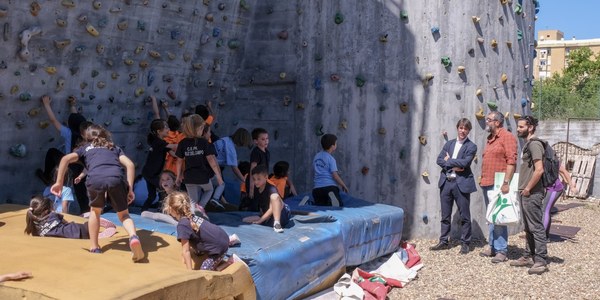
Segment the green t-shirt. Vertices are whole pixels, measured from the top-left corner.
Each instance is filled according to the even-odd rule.
[[[534,161],[543,159],[544,151],[543,144],[539,141],[530,141],[525,144],[523,149],[521,165],[519,175],[519,182],[518,187],[519,191],[523,191],[531,179],[533,175],[534,171]],[[543,193],[544,189],[540,178],[534,187],[530,191],[530,193]]]

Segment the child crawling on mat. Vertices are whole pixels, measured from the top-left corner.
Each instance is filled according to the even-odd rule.
[[[62,214],[53,211],[54,203],[48,198],[37,195],[30,200],[30,206],[26,215],[26,224],[25,233],[33,236],[54,237],[77,239],[89,239],[90,237],[87,222],[83,224],[72,222],[68,222],[64,219]],[[105,229],[99,233],[99,238],[104,238],[109,237],[115,234],[116,230],[115,224],[108,220],[100,217],[100,226]]]
[[[229,248],[230,239],[225,231],[220,227],[203,218],[196,216],[192,211],[191,204],[191,200],[187,193],[179,192],[171,192],[165,199],[163,203],[163,211],[170,215],[178,221],[177,228],[177,239],[181,242],[182,248],[182,257],[187,269],[192,270],[194,269],[192,254],[199,256],[204,253],[208,255],[201,265],[200,270],[216,270],[217,266],[220,264]]]

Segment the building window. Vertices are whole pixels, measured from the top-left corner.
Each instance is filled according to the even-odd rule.
[[[540,66],[545,66],[546,64],[546,60],[540,60]]]

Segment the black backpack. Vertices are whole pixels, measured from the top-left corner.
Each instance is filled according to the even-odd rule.
[[[548,142],[538,138],[531,138],[530,141],[538,141],[542,143],[544,149],[544,153],[542,161],[544,169],[544,172],[540,180],[544,188],[550,187],[554,185],[559,176],[559,171],[560,163],[559,159],[554,150],[548,143]],[[534,164],[532,160],[529,162],[530,166]],[[527,145],[525,151],[529,151]]]

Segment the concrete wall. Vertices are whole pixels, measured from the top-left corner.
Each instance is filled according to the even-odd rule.
[[[109,122],[116,139],[141,167],[146,152],[135,148],[147,132],[150,108],[143,105],[142,97],[133,96],[136,88],[144,86],[147,94],[154,91],[173,106],[180,100],[179,110],[208,99],[217,104],[217,134],[228,135],[238,127],[263,127],[270,131],[272,163],[284,159],[292,163],[292,175],[299,190],[309,192],[312,184],[311,158],[320,148],[320,133],[335,133],[338,137],[338,151],[334,153],[342,176],[353,195],[375,202],[392,204],[404,208],[406,213],[406,236],[436,237],[439,233],[438,168],[434,161],[446,140],[441,133],[447,130],[449,139],[455,137],[454,125],[459,118],[467,117],[475,124],[470,136],[480,147],[479,160],[485,136],[484,121],[475,119],[476,112],[488,113],[488,101],[502,112],[521,113],[527,112],[530,87],[534,28],[534,7],[531,1],[522,1],[523,13],[514,14],[519,0],[503,5],[499,0],[483,4],[478,1],[455,2],[447,0],[425,1],[255,1],[228,1],[223,12],[218,9],[219,1],[147,1],[103,1],[102,9],[96,11],[89,3],[67,8],[57,3],[43,2],[39,17],[30,16],[28,3],[4,3],[8,13],[0,22],[10,24],[13,33],[0,46],[3,59],[9,66],[0,72],[3,111],[11,114],[3,116],[3,152],[16,143],[25,143],[30,151],[26,158],[7,157],[2,168],[2,199],[23,202],[29,193],[42,188],[33,178],[33,170],[42,164],[45,149],[58,143],[57,134],[50,128],[43,130],[36,125],[45,115],[27,116],[29,109],[40,106],[36,99],[42,94],[52,92],[60,75],[68,80],[69,87],[55,95],[64,120],[66,107],[62,100],[74,92],[82,98],[83,112],[98,122]],[[31,39],[32,56],[26,63],[17,58],[19,32],[34,25],[40,26],[44,33]],[[106,17],[107,23],[99,37],[92,37],[76,19],[85,13],[95,26]],[[473,218],[478,227],[484,228],[482,198],[480,192],[472,195]],[[35,99],[23,103],[9,90],[15,83]],[[52,40],[72,38],[70,48],[60,51],[53,48]],[[140,119],[135,125],[125,126],[119,121],[124,114]],[[54,22],[57,16],[69,19],[68,28],[57,28]],[[129,20],[129,29],[124,33],[114,27],[123,19]],[[42,67],[56,65],[60,72],[49,76]],[[94,47],[101,42],[107,45],[104,56],[97,54]],[[227,47],[227,41],[236,38],[241,47],[233,50]],[[19,119],[29,120],[25,128],[17,129],[12,125]],[[169,86],[176,91],[177,99],[172,100],[164,94]],[[151,69],[155,70],[155,81],[149,86],[146,79]],[[160,60],[149,57],[148,49],[162,53]],[[136,72],[139,80],[129,85],[128,74]],[[80,44],[87,45],[85,56],[74,50]],[[445,68],[440,61],[446,55],[453,64]],[[213,27],[221,28],[221,37],[212,38]],[[121,62],[127,58],[135,59],[134,66],[126,66]],[[142,69],[137,66],[145,58],[152,66]],[[110,13],[108,8],[120,5],[122,13]],[[145,52],[134,54],[138,44],[145,44]],[[115,70],[121,74],[118,80],[112,80],[109,75]],[[137,29],[137,20],[145,21],[145,31]],[[97,89],[98,80],[107,81],[107,88]],[[161,81],[165,74],[173,75],[172,83]],[[40,66],[34,73],[27,71],[33,62]],[[70,75],[69,67],[79,66],[79,73]],[[212,23],[204,19],[208,12],[215,14]],[[105,100],[113,94],[119,106]],[[101,71],[102,76],[90,77],[93,69]],[[239,155],[242,160],[249,156],[244,149]],[[208,79],[216,82],[212,88],[206,87]],[[175,53],[176,59],[167,58],[167,51]],[[112,67],[106,65],[107,58],[115,61]],[[224,46],[216,47],[219,38],[223,39]],[[424,145],[418,141],[421,136],[428,140]],[[460,65],[466,69],[461,75],[457,70]],[[476,229],[475,236],[480,235],[486,230]],[[506,82],[501,82],[502,74],[507,74]],[[478,173],[479,161],[472,166]],[[205,44],[203,34],[211,36]],[[6,187],[18,187],[19,193]],[[431,80],[423,82],[429,72]]]

